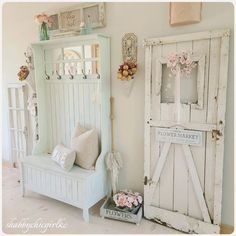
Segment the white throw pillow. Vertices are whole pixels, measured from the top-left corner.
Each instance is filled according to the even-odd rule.
[[[71,142],[71,149],[75,150],[76,151],[76,155],[75,164],[85,169],[94,169],[95,164],[99,153],[99,148],[98,135],[95,129],[93,129],[81,133],[81,134],[75,137],[72,137]],[[80,133],[79,130],[75,131],[77,129],[81,129],[81,126],[77,126],[75,130],[74,133],[74,135],[77,131],[77,134]]]
[[[72,150],[66,147],[62,144],[58,144],[54,149],[52,155],[52,160],[53,160],[61,166],[61,168],[67,171],[69,171],[73,166],[75,161],[76,155],[75,151]]]

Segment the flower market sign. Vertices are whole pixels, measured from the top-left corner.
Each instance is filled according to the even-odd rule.
[[[164,128],[157,128],[156,131],[156,137],[157,141],[167,142],[179,144],[193,145],[196,146],[202,146],[202,132],[198,131],[180,130]]]

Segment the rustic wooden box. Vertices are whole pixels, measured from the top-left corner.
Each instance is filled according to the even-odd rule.
[[[142,218],[142,204],[139,208],[136,213],[129,212],[121,210],[116,208],[113,200],[111,199],[113,198],[107,198],[106,200],[100,209],[100,215],[104,218],[109,218],[122,221],[134,223],[138,225],[139,225],[140,222]]]

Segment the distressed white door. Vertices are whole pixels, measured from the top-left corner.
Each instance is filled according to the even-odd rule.
[[[218,30],[160,38],[149,39],[145,40],[145,137],[144,190],[144,213],[145,217],[182,231],[196,233],[219,233],[219,227],[221,219],[222,179],[224,144],[224,134],[228,61],[229,41],[229,30]],[[183,51],[193,52],[193,58],[198,65],[193,69],[189,78],[181,78],[181,97],[180,122],[177,123],[177,118],[175,112],[174,94],[175,78],[169,76],[170,71],[166,66],[166,61],[169,54]],[[195,141],[187,140],[186,137],[196,137]],[[182,139],[176,138],[176,131]],[[187,136],[192,134],[196,136]]]

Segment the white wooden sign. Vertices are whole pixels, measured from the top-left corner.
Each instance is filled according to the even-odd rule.
[[[174,143],[179,144],[184,144],[198,146],[202,146],[202,132],[198,131],[181,130],[165,128],[156,128],[156,137],[157,141]]]

